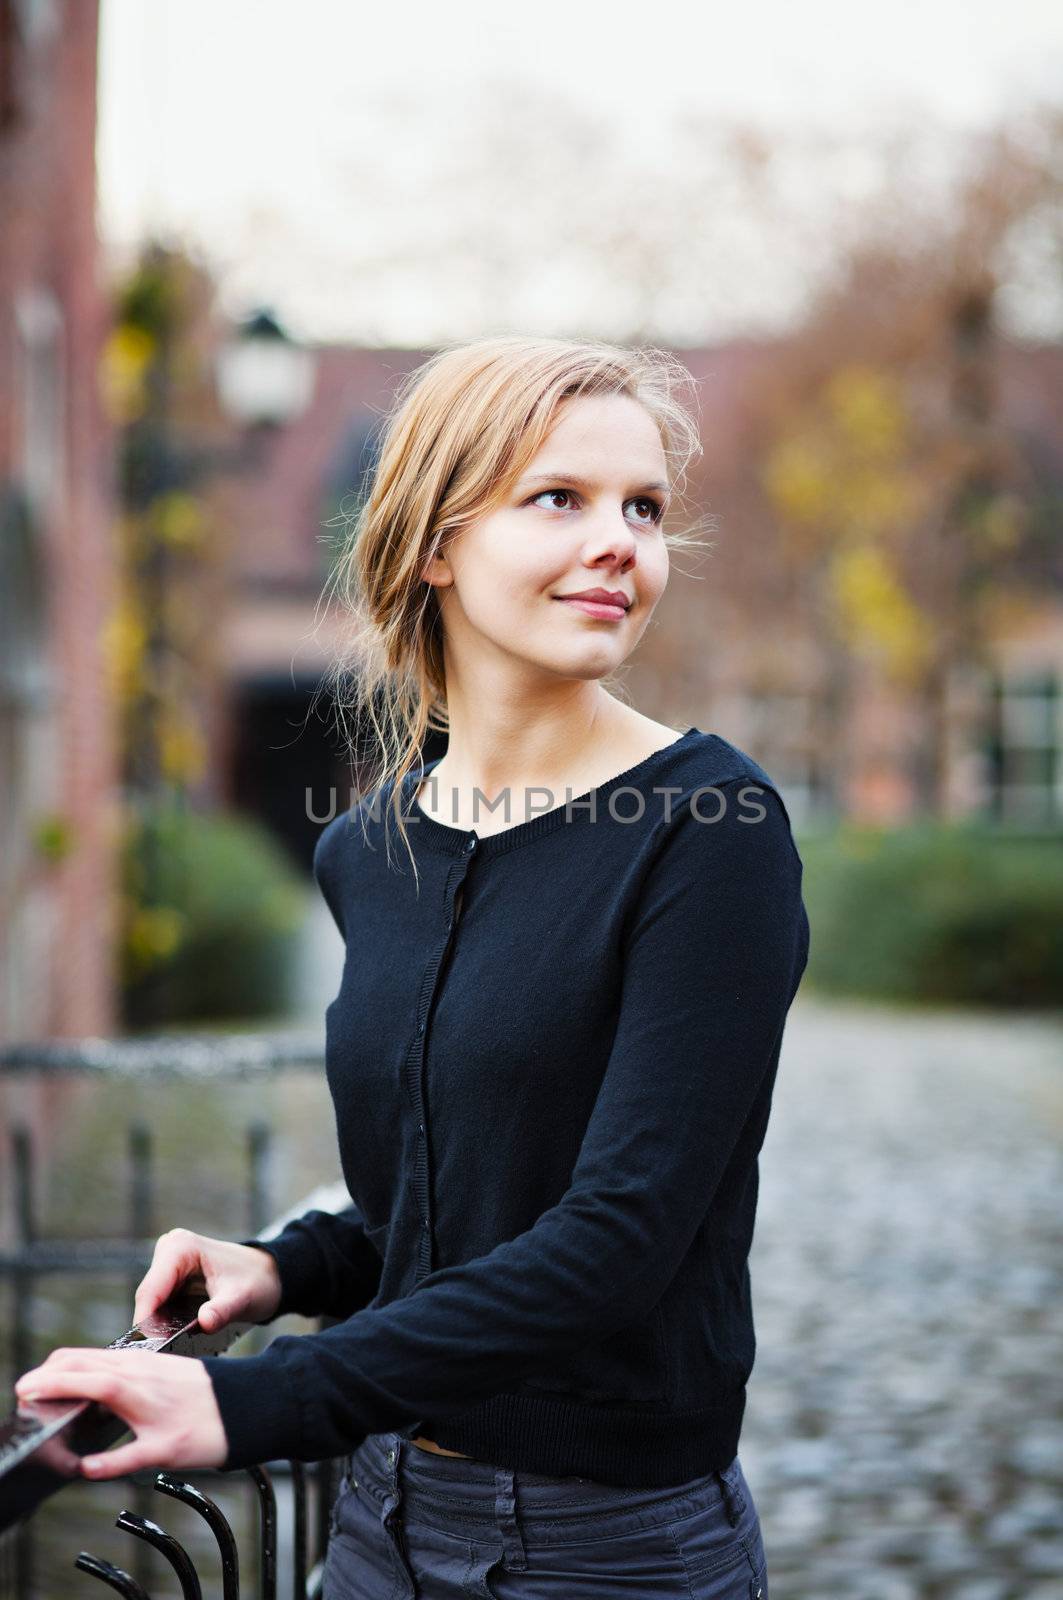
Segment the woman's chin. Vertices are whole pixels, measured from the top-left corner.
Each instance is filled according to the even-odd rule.
[[[539,663],[556,676],[582,681],[591,681],[601,679],[622,665],[626,655],[613,650],[598,649],[593,651],[585,649],[581,651],[557,652],[552,658]]]

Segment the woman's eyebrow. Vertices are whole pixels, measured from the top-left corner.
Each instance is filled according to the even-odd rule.
[[[599,485],[579,475],[563,471],[544,473],[534,475],[521,480],[521,487],[531,487],[538,484],[552,485],[563,483],[588,492],[593,492]],[[670,490],[666,483],[654,481],[633,486],[631,493],[638,493],[652,491],[668,494]]]

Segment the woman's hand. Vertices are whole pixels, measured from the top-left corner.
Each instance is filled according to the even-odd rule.
[[[152,1264],[135,1292],[134,1323],[139,1324],[175,1293],[188,1278],[198,1274],[205,1282],[208,1298],[199,1309],[198,1320],[204,1331],[215,1332],[235,1320],[259,1324],[274,1317],[282,1295],[279,1274],[274,1258],[264,1250],[203,1236],[179,1227],[161,1236],[156,1243]]]
[[[140,1349],[104,1350],[71,1348],[55,1350],[40,1367],[24,1373],[15,1384],[16,1395],[24,1402],[61,1399],[95,1400],[124,1421],[136,1434],[135,1440],[103,1455],[83,1458],[80,1471],[91,1478],[105,1480],[146,1468],[221,1468],[228,1453],[228,1442],[207,1369],[197,1359]]]

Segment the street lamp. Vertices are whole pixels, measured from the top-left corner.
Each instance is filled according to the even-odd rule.
[[[229,416],[250,428],[288,424],[305,411],[314,390],[315,364],[312,352],[291,340],[268,309],[260,309],[236,328],[217,354],[215,367],[219,398]]]

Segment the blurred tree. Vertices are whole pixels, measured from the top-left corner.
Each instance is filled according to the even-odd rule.
[[[127,811],[123,820],[127,838],[144,834],[138,878],[120,886],[124,969],[134,960],[164,969],[190,935],[174,907],[169,883],[182,864],[165,858],[166,849],[183,851],[183,834],[170,843],[143,822],[173,808],[183,811],[190,793],[209,788],[210,723],[223,689],[220,649],[226,589],[225,521],[213,515],[206,491],[211,471],[231,431],[217,400],[212,361],[220,338],[210,312],[215,288],[207,272],[181,251],[151,241],[114,293],[114,323],[101,362],[100,385],[117,429],[119,512],[113,529],[118,548],[118,595],[106,635],[111,694],[118,720]]]
[[[108,407],[119,428],[119,484],[121,512],[114,529],[120,552],[120,595],[108,632],[111,683],[120,715],[126,785],[147,800],[178,796],[204,777],[207,761],[205,722],[218,679],[219,622],[224,591],[223,533],[200,486],[204,446],[225,438],[230,430],[217,401],[211,360],[218,340],[209,315],[214,285],[205,271],[181,251],[150,243],[115,295],[115,322],[104,353],[101,380]]]
[[[885,208],[888,225],[857,245],[796,336],[783,344],[752,401],[755,472],[788,602],[806,608],[824,656],[828,715],[834,727],[844,728],[855,667],[859,662],[916,701],[920,711],[910,770],[918,809],[932,815],[943,810],[948,686],[954,667],[983,663],[1000,609],[1034,601],[1058,558],[1050,547],[1038,501],[1047,488],[999,404],[1000,339],[994,309],[1013,232],[1058,182],[1054,168],[999,131],[988,140],[952,208],[916,238],[894,228],[903,204]]]

